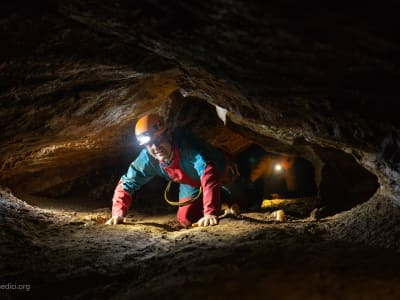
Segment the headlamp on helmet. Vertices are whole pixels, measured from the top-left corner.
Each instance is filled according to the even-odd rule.
[[[148,132],[144,132],[146,133],[143,133],[137,136],[136,137],[138,141],[139,145],[143,145],[148,144],[151,140],[151,136]]]
[[[136,124],[135,129],[135,134],[138,141],[139,145],[145,145],[150,143],[163,134],[165,130],[164,123],[162,119],[159,115],[155,114],[149,114],[139,119]]]

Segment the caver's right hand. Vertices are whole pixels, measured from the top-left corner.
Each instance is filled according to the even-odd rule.
[[[114,216],[110,218],[105,224],[107,225],[111,225],[122,224],[124,222],[124,218],[120,216]]]

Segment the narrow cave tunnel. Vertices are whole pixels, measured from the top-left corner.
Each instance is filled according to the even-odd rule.
[[[159,0],[115,1],[40,0],[35,5],[25,0],[7,1],[0,4],[0,38],[5,46],[0,51],[0,225],[0,298],[111,299],[188,299],[302,299],[399,299],[400,270],[400,124],[397,114],[399,63],[398,19],[392,2],[378,7],[367,3],[356,9],[338,4],[321,6],[315,1],[299,4],[294,1],[250,2],[241,0],[177,1],[166,4]],[[134,194],[133,201],[123,224],[112,226],[104,224],[111,216],[111,201],[117,183],[141,150],[135,138],[134,127],[139,117],[155,112],[165,119],[170,131],[180,128],[192,133],[225,153],[238,166],[241,190],[250,203],[238,214],[221,208],[217,226],[183,228],[176,219],[177,208],[164,201],[168,181],[155,177]],[[170,199],[178,199],[178,184],[173,184],[168,192]],[[224,203],[229,190],[222,188],[221,197]]]
[[[226,230],[231,230],[228,240],[219,238],[219,231],[200,238],[213,246],[216,238],[222,246],[238,239],[242,242],[267,238],[272,233],[263,232],[262,226],[272,226],[272,232],[276,231],[277,241],[282,242],[281,234],[286,234],[295,228],[285,247],[293,247],[291,238],[299,238],[301,229],[321,221],[335,220],[339,214],[371,199],[378,188],[378,182],[376,176],[362,168],[351,155],[332,148],[323,148],[314,144],[290,145],[283,145],[279,140],[265,139],[258,133],[244,128],[238,129],[237,125],[224,124],[219,118],[214,106],[198,99],[186,99],[182,106],[183,97],[175,95],[167,106],[180,108],[172,109],[173,115],[166,115],[172,128],[182,127],[197,133],[204,139],[219,147],[237,163],[245,184],[246,193],[251,201],[249,209],[243,212],[240,218],[221,220],[221,225],[227,226]],[[39,182],[48,181],[42,190],[39,186],[31,195],[25,190],[21,192],[18,188],[13,186],[14,194],[36,208],[59,218],[56,222],[72,228],[71,232],[76,234],[76,227],[91,228],[102,225],[109,216],[112,197],[116,183],[140,148],[133,142],[128,149],[124,148],[115,153],[107,167],[103,157],[89,162],[97,168],[83,168],[86,172],[76,172],[75,168],[59,169],[58,175],[74,179],[65,181],[55,180],[53,184],[48,183],[54,179],[54,172],[38,172]],[[186,239],[187,235],[176,222],[175,217],[176,208],[168,205],[163,198],[166,180],[155,178],[137,193],[126,222],[133,229],[125,229],[117,235],[115,242],[124,244],[128,248],[132,237],[123,242],[126,234],[139,240],[138,247],[145,247],[144,253],[159,253],[166,234],[173,234],[175,243]],[[74,275],[64,270],[65,279],[55,285],[64,292],[64,288],[74,283]],[[98,241],[95,236],[88,239],[98,247],[95,252],[106,247],[100,245],[107,237],[105,228],[93,233],[104,235]],[[265,255],[266,248],[274,245],[252,245],[256,250],[251,255]],[[281,209],[286,213],[284,222],[276,222],[273,212]],[[259,297],[263,288],[259,287],[246,293],[246,297]],[[123,137],[134,140],[133,127],[134,119]],[[84,298],[79,289],[84,287],[79,286],[65,294]],[[217,256],[222,266],[231,264],[217,251]],[[139,288],[139,294],[145,297],[153,297],[153,293]],[[91,281],[90,276],[101,276],[92,283],[96,289],[99,280],[104,280],[100,274],[86,275]],[[248,223],[242,224],[239,229],[229,229],[237,220]],[[130,286],[126,293],[128,298],[137,293]],[[198,232],[189,238],[189,243],[196,243]],[[141,237],[142,230],[151,232],[150,237]],[[67,248],[74,247],[74,242],[67,241]],[[135,255],[135,249],[121,255]],[[304,243],[309,247],[308,237],[302,237]],[[96,259],[89,251],[87,260]],[[336,245],[333,251],[341,251],[341,246]],[[172,190],[171,194],[177,198],[177,190]],[[76,251],[87,253],[87,247]],[[225,276],[218,273],[221,280],[226,280]],[[325,251],[324,247],[319,243],[320,251]],[[242,253],[238,255],[244,259],[247,255]],[[162,284],[158,288],[163,293],[164,288]],[[155,248],[151,246],[152,242],[158,244]],[[28,280],[40,285],[28,276]],[[278,164],[283,168],[276,170]],[[54,245],[47,245],[51,250]],[[168,291],[170,282],[165,287]],[[43,291],[39,291],[39,295],[43,295]],[[50,243],[55,242],[50,237]],[[174,254],[180,255],[180,250]],[[81,268],[79,261],[76,265]],[[231,235],[237,235],[234,239]]]
[[[177,104],[179,111],[175,109],[170,121],[171,127],[189,128],[221,149],[234,160],[243,179],[245,192],[249,195],[250,208],[256,210],[261,208],[276,209],[286,208],[295,217],[308,217],[312,213],[317,213],[318,218],[347,210],[370,199],[377,190],[378,184],[376,176],[361,167],[351,155],[331,148],[324,148],[308,144],[306,148],[315,149],[310,159],[315,162],[316,166],[302,156],[304,150],[292,150],[289,146],[285,153],[277,152],[279,141],[263,141],[262,136],[255,138],[256,143],[251,137],[258,134],[252,131],[250,137],[239,134],[223,124],[212,106],[198,99],[190,99],[185,105]],[[70,181],[62,182],[30,194],[26,192],[21,196],[30,204],[43,208],[76,209],[99,209],[109,206],[117,182],[130,163],[129,157],[135,158],[139,151],[133,147],[131,153],[117,153],[108,168],[103,168],[102,159],[92,162],[100,168],[95,168],[88,173],[84,173]],[[166,185],[165,180],[156,179],[136,194],[137,209],[155,209],[160,212],[171,212],[171,208],[165,205],[163,196]],[[135,138],[133,134],[134,121],[128,134],[133,142]],[[287,165],[277,171],[276,166]],[[279,201],[269,201],[274,199],[282,199]],[[178,98],[175,102],[183,100]],[[317,173],[314,168],[319,168]],[[15,189],[17,196],[19,191]]]

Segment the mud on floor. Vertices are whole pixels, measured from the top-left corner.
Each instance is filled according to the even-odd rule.
[[[269,213],[255,211],[243,214],[240,218],[228,217],[221,219],[219,225],[214,227],[182,229],[177,223],[173,213],[154,216],[138,213],[129,214],[125,225],[111,226],[103,225],[110,212],[108,208],[82,212],[78,211],[46,210],[33,207],[3,194],[1,216],[3,221],[0,283],[26,283],[30,285],[30,291],[1,290],[2,297],[12,299],[23,297],[53,297],[59,299],[157,299],[205,299],[263,299],[274,297],[285,299],[393,299],[400,297],[397,287],[400,282],[398,254],[391,251],[337,241],[327,240],[324,227],[332,219],[324,219],[319,222],[287,216],[286,222],[278,222],[272,219]]]

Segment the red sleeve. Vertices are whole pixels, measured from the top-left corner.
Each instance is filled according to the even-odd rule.
[[[217,168],[214,164],[208,162],[205,168],[204,172],[201,178],[201,184],[203,191],[203,199],[204,215],[215,215],[219,212],[221,203],[220,204],[221,190],[221,184]]]
[[[128,192],[123,189],[122,185],[122,181],[120,181],[116,187],[114,193],[112,201],[113,202],[112,207],[112,216],[116,216],[125,217],[130,206],[132,201],[132,197]]]

